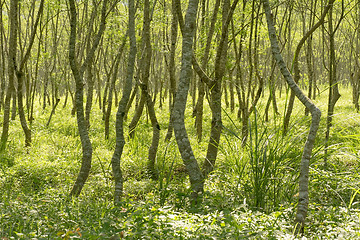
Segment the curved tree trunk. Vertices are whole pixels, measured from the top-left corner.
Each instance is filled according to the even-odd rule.
[[[105,29],[106,11],[107,0],[104,0],[101,15],[101,21],[99,29],[91,49],[88,53],[83,64],[79,69],[79,65],[76,59],[75,49],[76,45],[77,19],[77,15],[75,3],[75,0],[69,0],[70,12],[70,25],[71,29],[69,43],[69,59],[70,65],[75,81],[76,86],[75,97],[75,101],[77,121],[78,129],[82,146],[82,150],[83,154],[82,159],[81,168],[75,183],[70,193],[70,196],[78,196],[80,193],[89,175],[91,167],[92,155],[92,145],[90,140],[84,112],[84,99],[83,74],[86,69],[92,62],[93,57],[97,47],[98,47],[101,37]]]
[[[312,116],[312,120],[309,133],[305,144],[302,156],[300,168],[299,185],[299,200],[297,209],[296,220],[295,233],[304,232],[305,219],[307,215],[308,206],[309,200],[308,185],[309,181],[309,164],[311,157],[312,151],[315,141],[316,134],[319,126],[321,115],[321,111],[316,106],[301,90],[295,82],[284,61],[280,52],[280,48],[277,39],[276,31],[273,23],[269,0],[262,0],[262,2],[266,16],[270,41],[273,55],[279,67],[281,72],[289,86],[296,96],[309,110]]]
[[[202,78],[200,82],[199,80],[198,95],[198,99],[194,110],[195,110],[193,114],[196,118],[195,124],[198,140],[198,142],[201,142],[202,138],[203,126],[203,104],[205,96],[205,90],[206,86],[204,82],[202,82]],[[220,8],[220,0],[216,0],[211,20],[209,31],[207,34],[207,36],[205,48],[202,58],[201,67],[205,73],[208,64],[210,52],[211,44],[215,30],[215,26],[217,19],[217,15]],[[205,3],[204,1],[202,8],[203,6],[202,13],[202,18],[205,18]],[[205,28],[204,25],[203,28]]]
[[[178,21],[176,15],[176,5],[175,0],[172,0],[172,10],[171,35],[171,41],[169,61],[169,78],[170,82],[169,99],[169,106],[170,112],[169,125],[167,131],[166,138],[165,136],[165,141],[170,141],[173,131],[173,123],[172,119],[173,113],[173,109],[174,101],[176,97],[176,81],[175,74],[176,70],[175,65],[176,45],[177,41],[178,25]]]
[[[122,173],[120,165],[120,161],[123,150],[125,143],[123,123],[124,119],[125,113],[132,89],[132,81],[134,73],[134,69],[136,56],[136,47],[135,24],[135,14],[136,10],[134,0],[129,0],[129,16],[128,31],[130,42],[130,47],[128,61],[126,80],[123,89],[123,94],[118,106],[118,110],[116,116],[116,144],[114,152],[111,160],[112,166],[113,175],[115,180],[114,201],[115,204],[120,203],[123,191],[123,180]]]
[[[294,80],[296,84],[299,82],[300,78],[299,60],[298,60],[300,52],[302,47],[306,41],[312,34],[315,30],[323,24],[326,16],[328,12],[332,6],[334,0],[329,0],[329,3],[325,8],[320,18],[317,23],[313,26],[311,28],[303,37],[298,44],[295,52],[293,66],[294,64]],[[291,92],[288,107],[284,120],[283,131],[285,135],[287,131],[289,126],[290,119],[292,112],[295,98],[296,94],[292,90]]]
[[[181,10],[178,5],[177,12],[178,20],[183,29],[182,30],[183,39],[182,46],[182,58],[180,76],[178,87],[174,104],[173,115],[173,123],[175,136],[180,153],[189,175],[191,186],[193,199],[196,200],[199,194],[203,192],[204,178],[193,152],[187,133],[184,120],[184,116],[192,71],[193,43],[193,39],[195,31],[197,10],[198,8],[198,0],[190,0],[188,4],[188,8],[186,12],[185,23],[183,22]]]
[[[220,139],[222,128],[222,119],[221,113],[222,109],[221,104],[221,98],[222,96],[221,91],[222,79],[224,75],[225,71],[227,51],[228,47],[228,28],[238,1],[239,0],[235,0],[230,9],[230,1],[225,1],[223,6],[223,10],[222,17],[223,15],[222,33],[220,42],[218,47],[217,52],[215,63],[215,77],[214,84],[209,87],[211,94],[211,100],[210,104],[212,113],[212,117],[210,137],[207,151],[206,158],[203,165],[202,170],[205,177],[214,169],[215,163],[217,156]]]
[[[13,95],[15,91],[14,85],[15,61],[16,57],[17,39],[17,32],[18,20],[17,16],[18,8],[19,3],[18,0],[10,0],[10,10],[9,14],[10,26],[9,25],[10,31],[9,43],[8,58],[8,85],[6,90],[6,94],[4,108],[4,114],[2,131],[1,140],[1,151],[5,150],[8,138],[9,132],[10,111],[11,109],[10,102]]]

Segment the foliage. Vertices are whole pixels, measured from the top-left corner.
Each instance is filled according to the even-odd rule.
[[[250,118],[251,134],[246,148],[241,146],[238,123],[232,113],[228,113],[223,123],[225,127],[217,168],[206,181],[202,204],[196,207],[191,204],[187,175],[178,153],[175,142],[161,143],[156,166],[160,176],[158,181],[150,180],[146,172],[147,143],[151,136],[151,125],[143,118],[134,139],[128,139],[122,164],[125,178],[123,203],[115,207],[112,202],[113,181],[109,161],[114,146],[112,138],[104,141],[100,110],[93,110],[93,122],[90,132],[94,148],[94,157],[91,176],[79,198],[69,199],[68,193],[78,171],[81,155],[75,120],[69,113],[71,109],[67,107],[57,111],[50,126],[44,127],[50,110],[37,113],[33,127],[37,131],[31,149],[20,149],[17,144],[10,143],[8,149],[1,156],[0,188],[2,193],[0,200],[0,238],[5,239],[108,239],[117,237],[128,239],[294,239],[292,226],[296,204],[297,174],[308,118],[295,117],[288,135],[283,136],[276,117],[270,122],[266,122],[257,114]],[[360,239],[359,210],[359,161],[357,148],[360,136],[354,114],[346,120],[339,114],[334,127],[337,131],[330,140],[334,143],[341,140],[341,144],[332,144],[328,169],[323,169],[321,139],[319,139],[311,169],[309,223],[305,236],[327,239]],[[12,143],[22,138],[20,125],[14,122]],[[201,142],[195,150],[198,156],[203,155],[206,148]],[[159,121],[164,124],[167,120],[167,114],[159,114]],[[190,131],[191,142],[196,145],[195,132]],[[192,124],[191,118],[187,118],[187,124]]]

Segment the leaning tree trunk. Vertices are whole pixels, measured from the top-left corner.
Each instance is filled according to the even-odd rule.
[[[132,81],[134,73],[134,69],[136,54],[136,47],[135,24],[135,14],[136,10],[134,0],[129,0],[129,16],[128,31],[130,42],[130,47],[128,61],[126,80],[123,89],[123,94],[118,106],[118,110],[116,116],[116,144],[114,152],[111,160],[112,166],[113,175],[115,180],[114,203],[120,203],[123,191],[123,180],[122,173],[120,165],[120,161],[123,150],[125,143],[124,133],[124,129],[123,125],[126,108],[129,101],[130,96],[132,89]]]
[[[295,82],[284,61],[280,52],[280,48],[278,43],[276,31],[273,23],[269,0],[262,0],[262,2],[266,16],[270,41],[273,55],[278,64],[279,68],[287,83],[296,96],[309,110],[312,116],[312,120],[309,133],[304,147],[300,166],[299,187],[299,200],[297,209],[296,220],[295,233],[304,232],[305,219],[307,214],[309,201],[308,182],[309,184],[309,164],[311,157],[312,151],[315,141],[316,134],[319,126],[321,115],[321,111],[316,106],[301,90]]]
[[[177,8],[177,14],[180,25],[183,25],[182,59],[180,77],[174,105],[173,114],[173,124],[175,136],[178,146],[180,152],[190,178],[193,199],[197,199],[198,195],[203,192],[204,178],[192,149],[185,126],[184,117],[192,71],[193,43],[193,39],[195,31],[197,10],[198,8],[198,0],[190,0],[188,4],[188,8],[186,12],[185,21],[186,22],[181,24],[182,18],[182,14],[179,8]]]
[[[205,177],[214,169],[216,158],[217,158],[218,148],[220,140],[222,128],[221,110],[221,98],[222,96],[221,91],[222,79],[225,72],[227,51],[228,47],[228,27],[234,11],[239,0],[235,0],[230,9],[230,1],[225,1],[223,7],[223,16],[222,33],[220,42],[217,51],[215,62],[215,79],[213,85],[210,85],[209,88],[211,92],[211,104],[212,118],[210,136],[206,157],[202,169],[203,173]]]
[[[325,8],[320,18],[317,23],[313,26],[311,28],[303,37],[298,44],[295,52],[294,59],[294,80],[296,84],[298,83],[300,79],[299,58],[300,52],[302,47],[306,41],[312,34],[315,30],[323,24],[326,16],[328,12],[332,6],[334,0],[329,0],[329,3]],[[293,108],[295,97],[296,94],[292,90],[291,92],[288,107],[284,120],[283,131],[285,135],[288,129]]]
[[[91,64],[95,51],[99,44],[102,35],[105,29],[106,11],[107,0],[104,0],[101,15],[101,21],[99,29],[94,41],[92,48],[88,52],[84,62],[80,69],[78,66],[79,64],[76,59],[76,49],[75,51],[76,40],[77,32],[76,34],[77,22],[77,15],[75,3],[75,0],[69,0],[70,12],[70,24],[71,32],[70,30],[69,49],[69,59],[70,65],[75,81],[76,88],[75,93],[75,102],[77,121],[78,129],[82,146],[82,150],[83,152],[81,168],[76,181],[70,193],[70,196],[78,196],[80,193],[89,175],[91,167],[92,155],[92,145],[89,136],[88,128],[87,128],[84,111],[84,92],[83,75],[85,70],[89,64]]]
[[[20,121],[25,135],[25,146],[28,147],[31,145],[31,131],[28,126],[25,114],[23,103],[23,95],[24,73],[24,69],[26,65],[28,59],[29,59],[32,47],[35,39],[37,27],[39,23],[43,10],[44,4],[44,0],[42,0],[40,4],[38,13],[33,28],[29,42],[29,45],[20,63],[19,69],[15,69],[16,74],[18,82],[17,96],[18,104],[18,109]]]

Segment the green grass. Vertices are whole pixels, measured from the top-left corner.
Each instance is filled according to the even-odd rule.
[[[216,168],[206,181],[202,205],[195,208],[191,203],[188,178],[174,139],[168,143],[163,142],[169,118],[166,104],[156,112],[162,130],[156,165],[160,178],[156,181],[150,180],[146,171],[148,150],[152,134],[151,123],[143,116],[138,126],[134,139],[127,139],[121,162],[125,181],[123,202],[118,206],[112,204],[113,181],[110,162],[115,143],[114,113],[111,118],[110,139],[104,140],[104,129],[100,111],[95,103],[92,113],[90,135],[94,149],[91,174],[79,198],[68,199],[68,195],[80,168],[81,147],[76,125],[76,118],[70,115],[70,105],[64,109],[59,106],[49,127],[45,127],[51,108],[35,112],[35,121],[31,127],[33,132],[33,146],[25,150],[23,135],[18,119],[11,123],[8,147],[0,156],[0,239],[107,239],[117,236],[127,239],[295,239],[292,233],[297,201],[298,171],[302,150],[309,126],[310,117],[303,117],[304,108],[296,102],[288,136],[282,137],[282,118],[270,112],[270,122],[262,120],[266,96],[260,100],[256,115],[252,115],[249,121],[250,133],[246,147],[241,144],[241,123],[229,109],[224,109],[223,120],[224,129]],[[322,108],[323,114],[310,169],[310,203],[305,235],[309,239],[360,239],[360,200],[359,149],[360,137],[359,114],[355,112],[347,89],[341,89],[342,97],[335,110],[334,123],[331,133],[328,169],[323,168],[324,151],[323,147],[326,111],[326,91],[317,97],[316,103]],[[206,103],[204,122],[204,140],[198,144],[190,103],[186,111],[186,125],[195,155],[201,165],[205,156],[211,120],[211,115]],[[281,113],[285,104],[285,93],[278,102]],[[131,112],[125,126],[131,121]]]

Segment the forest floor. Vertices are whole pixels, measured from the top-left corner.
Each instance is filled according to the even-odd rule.
[[[350,90],[341,88],[342,96],[335,109],[334,123],[327,156],[324,155],[324,143],[326,116],[327,96],[325,92],[321,93],[316,100],[323,113],[310,170],[310,201],[306,227],[303,236],[294,237],[293,233],[297,199],[299,161],[311,118],[304,116],[304,108],[297,103],[293,115],[291,128],[286,136],[282,136],[281,125],[286,94],[279,100],[280,116],[270,113],[271,119],[266,123],[263,115],[266,97],[262,98],[256,114],[251,117],[248,143],[243,147],[239,139],[241,132],[241,124],[234,113],[224,107],[223,120],[224,128],[216,170],[207,179],[200,206],[192,206],[189,197],[189,182],[174,139],[167,143],[163,141],[165,137],[169,114],[165,105],[157,112],[162,131],[156,166],[160,177],[158,181],[150,180],[146,172],[148,148],[151,142],[151,124],[144,115],[137,128],[135,138],[127,140],[121,162],[125,181],[123,202],[117,207],[112,203],[113,183],[110,162],[115,143],[114,116],[111,120],[112,125],[109,140],[104,140],[104,126],[98,104],[92,109],[90,135],[94,150],[91,174],[80,196],[70,199],[68,195],[79,170],[82,153],[76,125],[76,117],[70,115],[71,106],[62,107],[60,103],[48,128],[46,124],[51,110],[50,105],[44,111],[38,106],[32,126],[33,138],[32,147],[25,149],[23,133],[18,119],[11,122],[8,147],[0,156],[0,239],[164,239],[360,239],[360,146],[360,116],[353,107]],[[197,161],[202,162],[205,156],[211,115],[209,110],[205,111],[204,122],[204,141],[197,143],[191,103],[188,104],[186,124]]]

